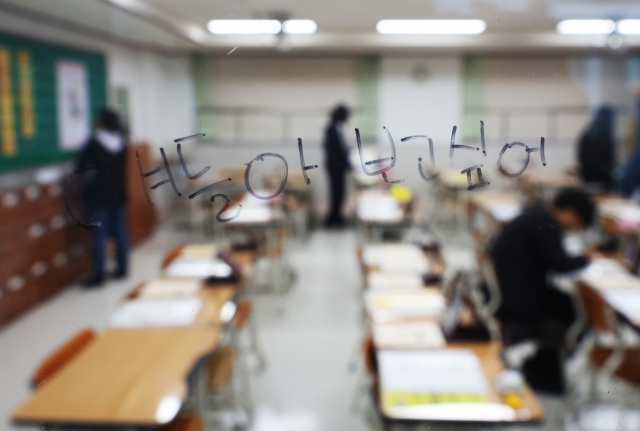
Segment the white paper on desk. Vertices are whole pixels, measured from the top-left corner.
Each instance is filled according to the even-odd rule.
[[[179,327],[191,325],[195,320],[202,306],[202,300],[197,297],[188,297],[186,298],[158,299],[159,300],[137,299],[125,302],[116,309],[109,319],[108,325],[112,327]]]
[[[386,320],[395,318],[410,317],[437,317],[441,315],[445,307],[445,300],[441,293],[436,289],[420,288],[422,289],[400,290],[380,290],[370,291],[365,293],[365,300],[367,311],[374,320]]]
[[[640,290],[618,289],[620,290],[609,290],[604,292],[604,296],[608,303],[616,310],[627,317],[630,320],[635,322],[640,321]]]
[[[202,287],[202,283],[200,280],[184,279],[157,279],[146,282],[140,290],[138,298],[145,299],[164,299],[169,298],[194,296]]]
[[[271,208],[267,206],[245,207],[243,206],[238,217],[230,221],[230,223],[257,223],[269,221],[272,217],[272,212]],[[233,206],[226,211],[223,215],[223,217],[230,217],[236,214],[240,208],[237,206]]]
[[[440,403],[425,405],[403,406],[386,407],[385,412],[387,416],[399,419],[432,420],[470,422],[491,422],[514,421],[516,418],[516,411],[508,405],[496,403]]]
[[[217,253],[217,246],[214,244],[191,244],[193,245],[188,245],[183,248],[180,253],[180,257],[191,258],[191,259],[202,258],[206,258],[211,259],[215,257]]]
[[[412,349],[441,348],[445,346],[445,340],[440,327],[436,321],[428,320],[410,320],[404,321],[379,322],[375,322],[373,326],[373,336],[376,347],[383,349]]]
[[[198,258],[194,259],[190,258],[179,257],[170,264],[165,270],[165,274],[170,277],[186,277],[209,278],[209,277],[224,278],[230,276],[233,270],[231,266],[223,260],[218,258]]]
[[[423,287],[424,283],[422,276],[418,273],[409,271],[386,271],[382,272],[371,272],[367,277],[367,288],[375,290],[376,289],[417,289]]]
[[[417,246],[409,244],[376,244],[363,247],[363,260],[365,265],[377,267],[382,271],[387,272],[395,271],[412,272],[420,274],[425,274],[429,272],[430,266],[429,262],[421,248]]]
[[[376,195],[364,194],[357,200],[357,210],[356,210],[358,218],[365,221],[377,221],[394,222],[401,221],[404,216],[404,212],[398,201],[394,197],[387,194]]]
[[[379,366],[380,380],[382,391],[388,391],[439,394],[488,394],[488,385],[478,358],[472,351],[461,349],[436,349],[434,350],[379,350],[377,356]]]

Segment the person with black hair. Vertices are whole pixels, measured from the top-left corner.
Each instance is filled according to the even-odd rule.
[[[349,161],[348,150],[343,136],[342,127],[349,117],[349,109],[343,105],[339,105],[332,111],[330,122],[326,129],[324,142],[325,156],[325,165],[329,175],[331,203],[329,212],[324,225],[331,228],[340,227],[344,225],[344,219],[342,215],[342,206],[344,201],[345,193],[346,172],[351,169]]]
[[[573,304],[569,296],[549,286],[546,281],[551,271],[562,273],[577,270],[587,265],[588,259],[582,256],[570,257],[564,250],[562,236],[563,232],[588,227],[595,219],[595,208],[588,195],[576,189],[561,190],[550,206],[539,203],[525,209],[523,213],[506,225],[498,236],[490,250],[502,294],[502,302],[497,315],[503,324],[503,342],[507,346],[530,340],[537,340],[546,348],[547,360],[541,359],[540,368],[524,369],[528,381],[534,388],[556,392],[563,392],[563,382],[558,348],[562,345],[566,331],[575,319]]]
[[[615,147],[614,136],[614,113],[613,109],[607,106],[602,106],[597,112],[593,121],[579,141],[578,150],[579,174],[585,184],[593,184],[598,186],[607,190],[613,188],[613,173],[615,166],[615,158],[614,151]]]
[[[126,182],[126,149],[127,141],[117,114],[109,109],[102,109],[96,120],[96,130],[81,151],[77,164],[77,169],[84,172],[85,184],[83,192],[83,202],[90,224],[96,226],[90,229],[92,240],[92,275],[82,284],[86,287],[95,287],[101,285],[105,278],[106,243],[109,237],[113,237],[116,245],[117,265],[113,278],[125,278],[128,271],[129,240],[126,219],[126,205],[127,201]]]

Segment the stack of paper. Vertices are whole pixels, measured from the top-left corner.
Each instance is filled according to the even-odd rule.
[[[445,346],[445,340],[440,327],[436,321],[430,320],[399,320],[401,321],[381,322],[376,322],[373,326],[373,336],[376,347],[380,349],[414,349],[441,348]]]
[[[425,256],[424,252],[417,246],[409,244],[377,244],[375,245],[368,245],[363,248],[363,260],[365,264],[370,267],[376,267],[383,271],[413,272],[420,274],[428,273],[429,269],[429,262]]]
[[[218,258],[188,258],[180,256],[165,269],[165,274],[170,277],[184,277],[207,278],[213,277],[216,278],[225,278],[231,275],[233,270],[231,266],[223,260]]]
[[[214,244],[195,244],[191,245],[188,245],[183,248],[180,253],[180,256],[183,257],[195,259],[196,258],[207,258],[211,259],[215,257],[217,253],[217,246]]]
[[[404,216],[404,212],[398,201],[392,196],[387,194],[367,193],[363,193],[359,198],[357,202],[357,215],[360,220],[367,221],[392,222],[398,222],[402,220]]]
[[[613,308],[628,318],[630,321],[638,323],[640,322],[640,289],[636,290],[624,289],[619,289],[617,290],[611,290],[604,292],[604,297],[611,306]]]
[[[195,320],[202,306],[202,301],[197,297],[187,297],[185,298],[159,299],[158,300],[138,299],[127,301],[116,309],[109,319],[109,326],[114,327],[179,327],[191,325]]]
[[[463,404],[484,403],[488,402],[488,385],[479,360],[473,352],[467,350],[447,349],[437,350],[379,350],[377,356],[379,368],[382,402],[382,406],[386,413],[393,415],[397,407],[437,404],[465,403]],[[455,410],[453,420],[458,420]]]
[[[240,215],[236,218],[230,221],[230,223],[257,223],[269,221],[272,217],[272,211],[270,207],[266,206],[253,206],[247,207],[243,206],[241,210],[238,206],[233,206],[226,211],[223,215],[223,217],[232,217],[240,210]]]
[[[596,289],[602,292],[612,289],[634,289],[640,292],[640,279],[631,274],[618,262],[612,259],[594,259],[584,270],[579,273],[579,278],[583,280]]]
[[[142,286],[138,297],[142,299],[158,299],[193,296],[202,288],[202,282],[198,280],[182,279],[155,279],[157,280],[148,281]]]
[[[397,318],[414,317],[437,317],[441,315],[445,307],[445,300],[438,289],[424,288],[420,289],[394,290],[375,290],[366,292],[365,297],[366,308],[370,316],[375,320],[385,320]]]
[[[379,289],[414,289],[421,288],[424,284],[421,274],[415,272],[405,271],[400,271],[396,272],[372,272],[367,277],[367,288],[372,290]]]

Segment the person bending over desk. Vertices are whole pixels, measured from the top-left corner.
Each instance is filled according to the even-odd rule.
[[[551,205],[535,204],[505,226],[495,241],[490,252],[492,256],[502,295],[502,302],[497,314],[503,326],[503,343],[508,346],[529,340],[537,341],[540,347],[537,354],[525,366],[523,370],[529,384],[534,388],[554,392],[563,392],[559,347],[563,344],[565,334],[575,317],[571,297],[546,285],[550,271],[569,272],[583,267],[589,262],[586,257],[569,257],[563,247],[562,232],[587,227],[593,222],[595,214],[594,205],[586,194],[576,189],[566,189],[559,192]]]

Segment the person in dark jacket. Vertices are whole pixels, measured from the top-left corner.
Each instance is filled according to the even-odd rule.
[[[635,146],[632,153],[622,171],[621,177],[619,181],[618,188],[621,194],[626,197],[631,197],[636,190],[640,187],[640,90],[637,91],[636,114],[636,127]]]
[[[598,110],[594,119],[590,126],[580,139],[578,148],[579,173],[584,183],[596,184],[607,190],[612,188],[613,184],[613,179],[612,174],[615,167],[614,118],[613,110],[610,107],[604,106]]]
[[[97,227],[91,228],[92,246],[92,260],[93,268],[91,277],[83,283],[85,287],[101,286],[105,278],[106,243],[109,237],[113,237],[116,245],[117,265],[113,278],[125,278],[128,270],[129,241],[126,220],[126,205],[127,201],[126,184],[126,139],[117,114],[105,108],[98,115],[95,132],[81,151],[77,164],[77,170],[84,171],[85,185],[82,199],[90,224]]]
[[[581,256],[569,257],[563,247],[562,232],[587,227],[594,221],[595,209],[587,194],[575,189],[565,189],[558,194],[551,205],[535,204],[505,226],[493,244],[491,252],[502,295],[502,302],[497,314],[502,323],[504,344],[508,346],[529,340],[538,341],[546,358],[537,362],[541,366],[523,370],[528,381],[534,388],[554,392],[563,392],[563,383],[559,351],[567,330],[575,318],[573,304],[569,296],[547,285],[547,276],[553,271],[561,273],[577,270],[588,264],[588,258]]]
[[[342,206],[344,201],[345,193],[346,172],[351,169],[348,154],[348,150],[341,129],[342,125],[348,120],[349,114],[349,109],[342,105],[339,105],[332,111],[330,124],[326,127],[324,143],[325,156],[325,165],[328,172],[330,183],[330,191],[331,201],[329,214],[325,222],[325,226],[330,227],[340,227],[345,223],[342,214]]]

